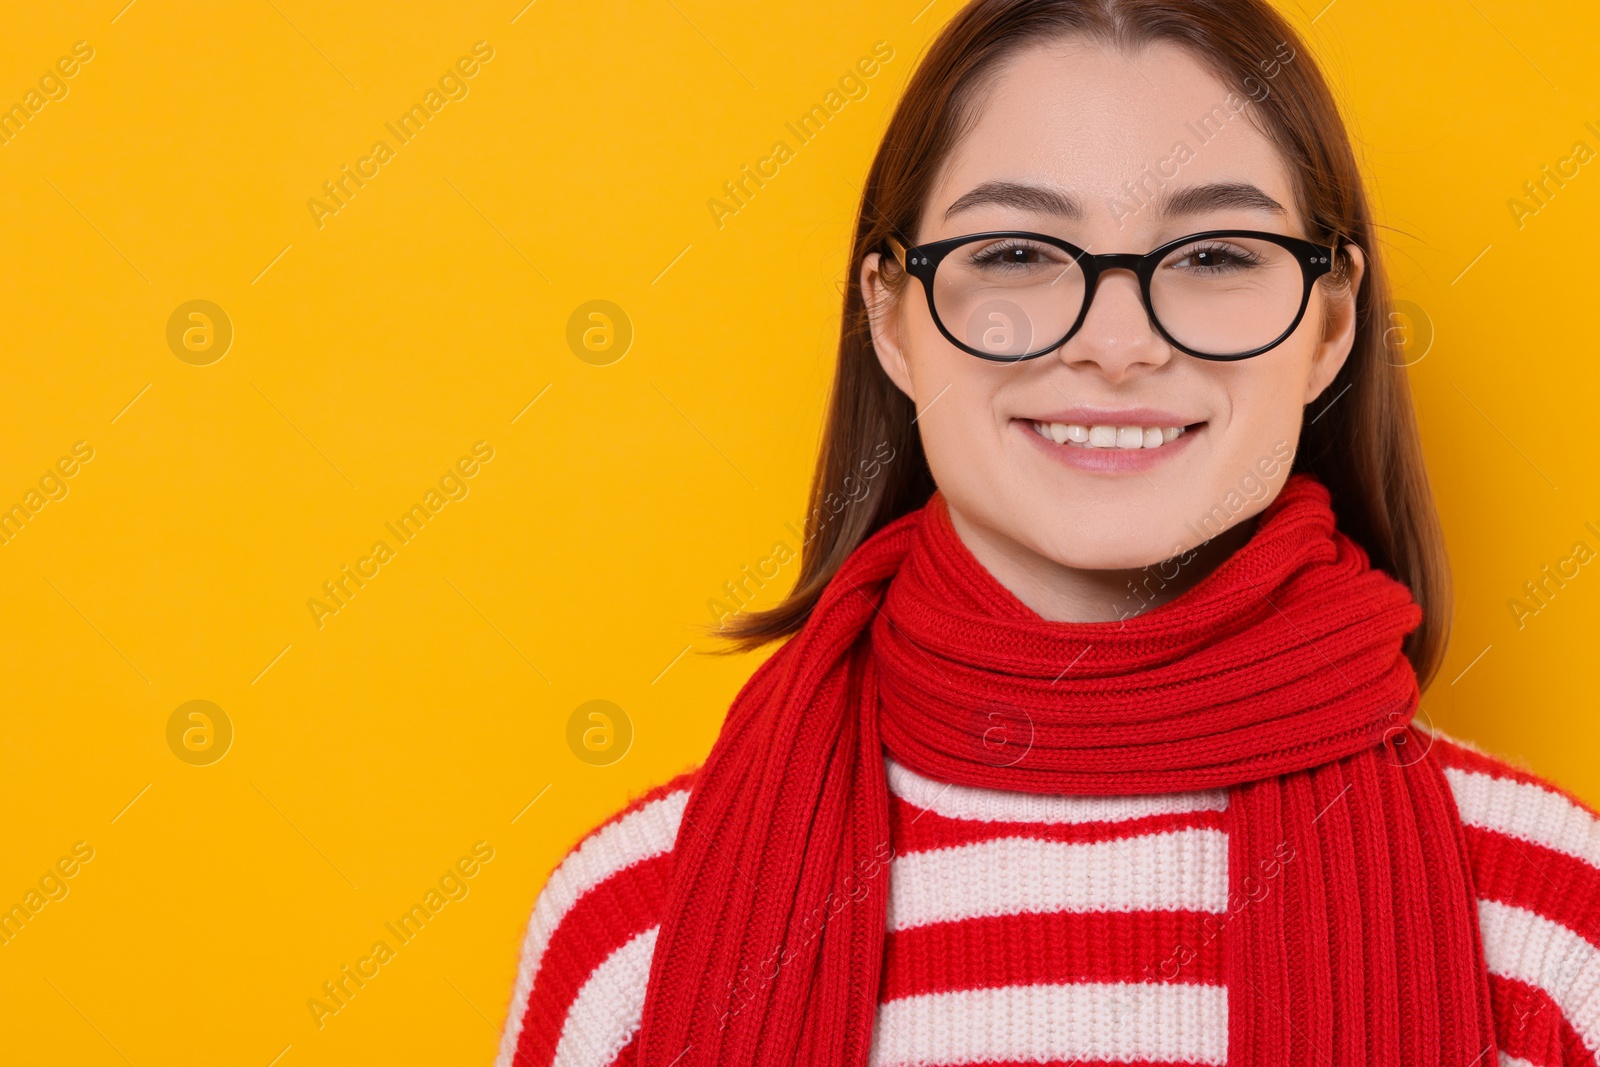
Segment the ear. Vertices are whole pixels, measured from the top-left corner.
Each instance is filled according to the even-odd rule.
[[[915,402],[915,396],[912,379],[901,343],[898,304],[894,294],[885,284],[880,269],[882,254],[874,251],[863,258],[860,275],[860,286],[869,319],[873,349],[886,374],[897,387]]]
[[[1304,403],[1309,405],[1324,391],[1337,375],[1351,352],[1355,337],[1357,310],[1357,296],[1365,267],[1364,254],[1357,244],[1345,243],[1339,248],[1348,258],[1346,269],[1347,279],[1336,288],[1324,288],[1323,336],[1314,353],[1310,375],[1308,379]]]

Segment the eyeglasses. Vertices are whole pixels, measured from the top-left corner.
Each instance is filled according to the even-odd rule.
[[[1143,255],[1130,253],[1092,254],[1057,237],[1025,231],[990,231],[912,246],[892,236],[887,239],[899,266],[922,282],[936,326],[949,341],[970,354],[993,361],[1012,362],[1035,358],[1060,348],[1080,329],[1102,276],[1107,270],[1126,269],[1136,274],[1147,315],[1157,332],[1177,349],[1202,359],[1228,361],[1257,356],[1284,341],[1299,326],[1317,279],[1335,269],[1336,248],[1281,234],[1251,230],[1208,230],[1177,238]]]

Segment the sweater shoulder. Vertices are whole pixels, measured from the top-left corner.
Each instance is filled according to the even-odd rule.
[[[1571,791],[1516,762],[1433,728],[1430,755],[1438,762],[1448,782],[1464,827],[1469,830],[1469,850],[1477,867],[1506,858],[1501,853],[1514,850],[1547,874],[1557,868],[1566,877],[1591,872],[1600,873],[1600,811]]]
[[[667,897],[672,854],[684,809],[699,769],[694,767],[632,796],[623,806],[581,835],[551,872],[536,896],[522,944],[497,1067],[543,1067],[576,1054],[586,1063],[624,1064],[639,1020],[659,919]]]
[[[1494,821],[1522,825],[1527,833],[1559,834],[1562,844],[1592,855],[1600,867],[1600,851],[1593,835],[1600,832],[1600,809],[1553,781],[1537,774],[1528,766],[1432,727],[1432,748],[1463,811],[1488,818],[1491,813],[1482,806],[1492,798],[1500,804]],[[1560,828],[1543,827],[1536,816],[1556,816]]]
[[[1600,812],[1567,789],[1506,758],[1433,728],[1430,754],[1438,760],[1460,812],[1473,882],[1483,951],[1495,1008],[1497,1040],[1506,1057],[1540,1067],[1595,1063],[1600,1051]]]

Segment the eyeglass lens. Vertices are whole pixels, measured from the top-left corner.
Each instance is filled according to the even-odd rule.
[[[1239,236],[1200,239],[1170,251],[1155,269],[1150,288],[1151,309],[1162,327],[1184,347],[1223,357],[1249,351],[1275,341],[1299,314],[1304,292],[1304,278],[1296,254],[1276,243]],[[997,357],[1017,357],[1061,343],[1082,309],[1086,287],[1084,274],[1075,259],[1063,249],[1025,237],[981,238],[952,249],[940,263],[933,279],[934,311],[947,330],[973,348]]]

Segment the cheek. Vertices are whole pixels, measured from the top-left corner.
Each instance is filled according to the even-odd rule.
[[[1294,452],[1303,420],[1312,416],[1327,402],[1327,396],[1307,410],[1304,399],[1309,370],[1309,345],[1286,344],[1257,358],[1258,366],[1229,368],[1237,373],[1225,390],[1229,400],[1225,421],[1215,438],[1211,452],[1215,466],[1209,473],[1215,494],[1237,489],[1242,478],[1262,479],[1264,472],[1271,472],[1269,479],[1276,486],[1288,477],[1288,462],[1281,458]]]
[[[976,368],[970,365],[982,362],[952,346],[934,323],[921,289],[910,291],[901,314],[901,346],[913,384],[917,410],[931,419],[935,403],[937,408],[956,407],[971,399],[975,389],[971,381]],[[947,414],[941,410],[937,423],[945,432],[958,431]],[[926,434],[930,425],[922,425]],[[919,425],[925,421],[919,416]]]
[[[1281,357],[1262,367],[1257,393],[1252,402],[1261,410],[1257,420],[1261,425],[1273,427],[1276,432],[1297,432],[1302,420],[1316,416],[1335,395],[1327,391],[1308,405],[1308,395],[1313,373],[1312,362],[1317,346],[1314,333],[1305,330],[1281,346],[1282,351],[1275,350],[1264,355]]]
[[[997,396],[1007,380],[1007,372],[1016,372],[1022,368],[985,362],[952,346],[935,327],[925,308],[908,316],[905,349],[918,414],[916,423],[934,480],[942,485],[981,480],[1001,462],[1003,420],[997,413]]]

